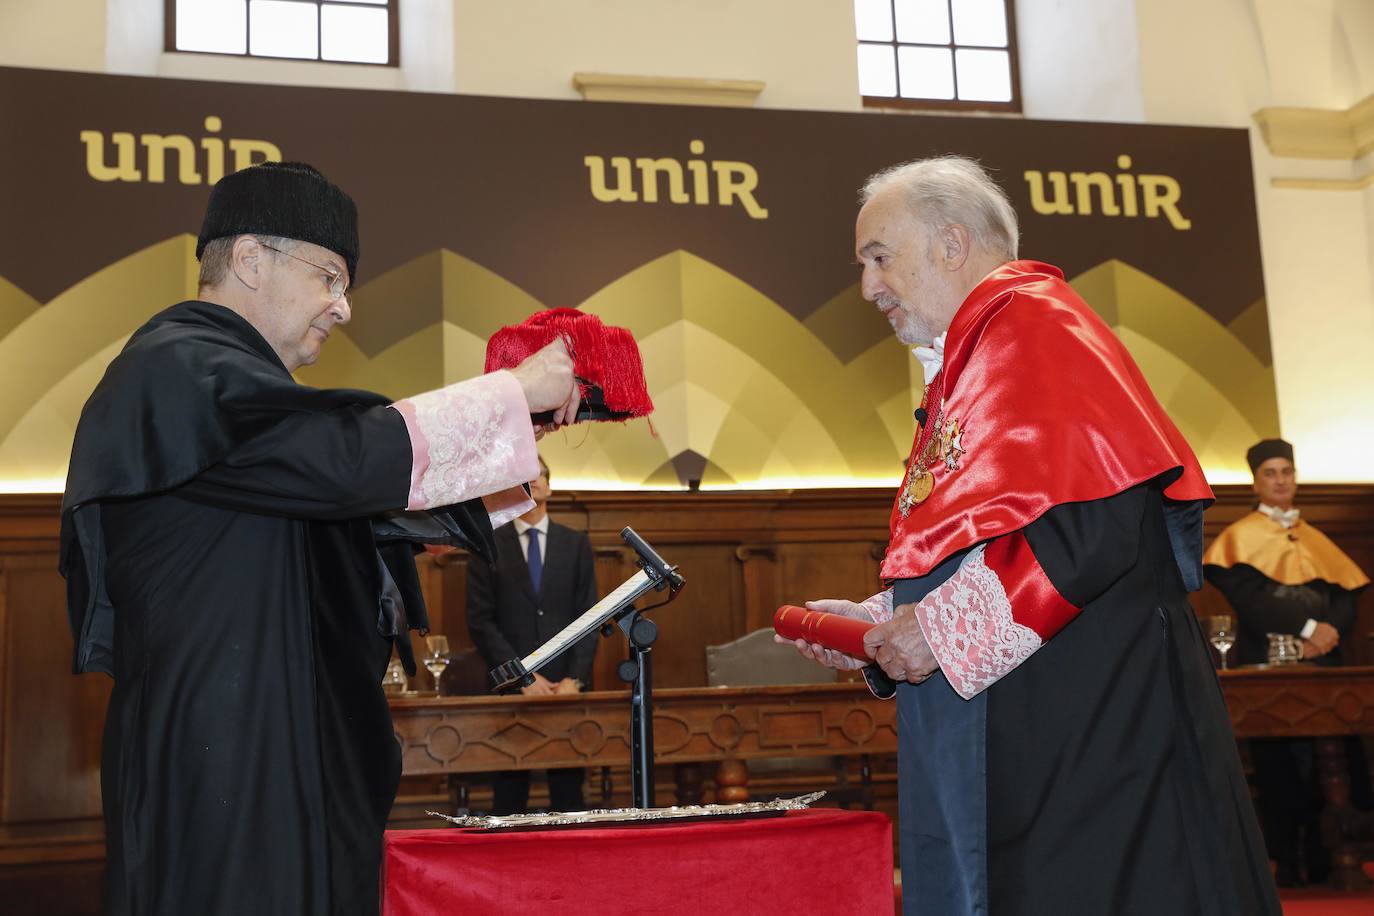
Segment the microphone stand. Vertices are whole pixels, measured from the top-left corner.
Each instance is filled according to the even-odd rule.
[[[634,601],[646,592],[669,590],[668,598],[653,608],[672,602],[686,583],[676,567],[669,565],[628,525],[621,531],[621,537],[637,554],[637,566],[642,570],[527,658],[508,661],[490,672],[497,691],[534,683],[533,672],[560,655],[583,637],[599,627],[603,635],[611,635],[613,624],[620,628],[629,641],[630,657],[618,665],[617,675],[631,686],[631,731],[632,807],[647,808],[654,806],[652,689],[652,646],[658,635],[657,625],[634,606]]]

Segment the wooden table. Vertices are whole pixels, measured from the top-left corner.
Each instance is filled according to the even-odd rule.
[[[896,704],[874,698],[863,684],[848,683],[740,688],[667,688],[653,691],[655,763],[676,765],[679,804],[701,802],[700,763],[716,765],[717,802],[741,801],[748,797],[746,760],[761,758],[859,756],[897,752]],[[435,697],[391,700],[391,709],[406,775],[491,772],[499,770],[571,767],[626,766],[629,762],[629,691],[605,691],[566,696]]]
[[[1219,672],[1223,693],[1237,737],[1326,737],[1356,734],[1374,734],[1374,667],[1334,667],[1295,666],[1286,668],[1236,669]]]
[[[845,683],[754,688],[679,688],[654,691],[655,762],[676,765],[679,804],[701,802],[700,763],[716,764],[717,802],[747,799],[747,760],[770,757],[828,757],[896,753],[896,703],[875,699],[862,683]],[[406,775],[489,772],[494,770],[589,766],[626,766],[629,761],[629,691],[607,691],[555,697],[436,697],[392,700],[391,706]],[[1352,809],[1343,736],[1374,733],[1374,667],[1323,668],[1300,666],[1288,668],[1220,672],[1222,690],[1237,738],[1314,737],[1326,808],[1322,835],[1333,852],[1333,883],[1348,890],[1370,887],[1360,867],[1359,842],[1368,819]]]
[[[1369,815],[1354,810],[1350,803],[1349,769],[1344,738],[1349,735],[1374,734],[1374,667],[1299,667],[1229,670],[1220,673],[1221,686],[1237,738],[1315,737],[1315,763],[1325,804],[1321,817],[1322,840],[1333,855],[1332,885],[1343,890],[1366,890],[1371,884],[1361,867],[1363,856],[1362,841],[1374,826]]]

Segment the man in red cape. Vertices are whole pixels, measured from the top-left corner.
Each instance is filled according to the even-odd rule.
[[[1213,498],[1194,456],[1118,339],[1050,265],[1017,259],[1017,219],[1003,190],[971,159],[944,157],[899,165],[868,180],[855,231],[865,298],[876,304],[923,365],[926,382],[916,438],[894,506],[882,576],[892,587],[862,603],[828,599],[807,607],[880,621],[866,639],[869,684],[899,703],[900,835],[904,906],[907,914],[1278,914],[1279,906],[1210,656],[1186,593],[1201,585],[1202,510]],[[801,651],[833,667],[859,667],[867,663],[801,642]]]

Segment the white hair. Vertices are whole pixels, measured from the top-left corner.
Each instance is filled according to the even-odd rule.
[[[908,204],[918,218],[934,232],[950,225],[959,225],[968,229],[975,243],[1010,260],[1017,259],[1019,233],[1017,216],[1006,193],[977,161],[963,156],[947,155],[906,162],[881,171],[871,176],[861,188],[860,201],[865,204],[881,193],[893,188],[905,194]]]

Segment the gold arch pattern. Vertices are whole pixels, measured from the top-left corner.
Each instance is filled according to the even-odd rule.
[[[592,295],[578,306],[636,334],[657,410],[650,423],[598,424],[557,433],[540,443],[562,486],[587,488],[678,487],[691,475],[704,487],[891,486],[896,482],[915,427],[911,411],[920,394],[917,366],[877,312],[850,286],[801,321],[745,281],[682,249],[645,263]],[[0,483],[12,489],[61,481],[81,405],[131,331],[166,305],[195,295],[194,238],[180,234],[111,264],[41,306],[0,277]],[[1212,474],[1232,475],[1247,444],[1277,431],[1276,403],[1261,302],[1226,328],[1174,290],[1121,261],[1111,259],[1071,281],[1120,335]],[[321,362],[298,373],[306,385],[369,388],[398,398],[480,373],[489,334],[544,307],[520,287],[463,256],[442,249],[414,258],[354,291],[354,320],[335,335]]]

